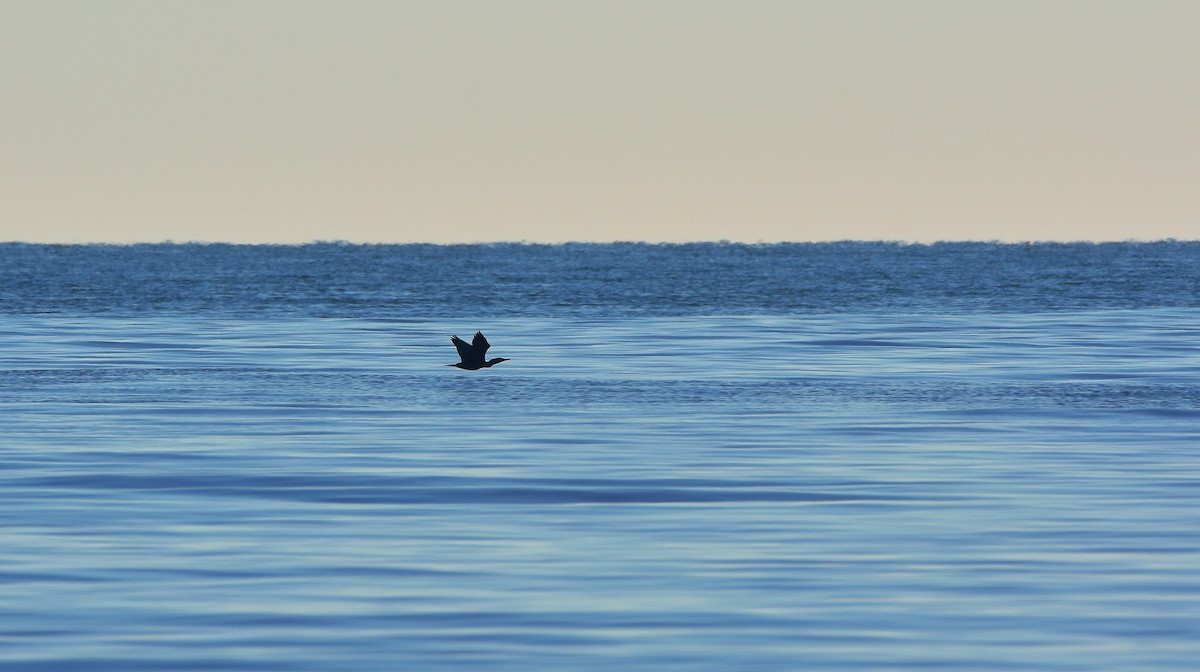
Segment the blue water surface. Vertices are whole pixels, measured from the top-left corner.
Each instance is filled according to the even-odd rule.
[[[884,244],[738,245],[223,246],[0,246],[0,670],[223,670],[1192,670],[1200,650],[1200,243],[1165,242],[1103,245]],[[448,336],[485,331],[504,364],[477,372],[458,371]]]

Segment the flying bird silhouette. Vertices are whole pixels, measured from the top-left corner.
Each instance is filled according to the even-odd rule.
[[[477,331],[470,345],[455,335],[451,336],[450,340],[455,346],[461,359],[459,363],[448,365],[467,370],[476,370],[493,366],[504,361],[510,361],[506,358],[494,358],[490,360],[485,360],[486,353],[490,346],[488,341],[481,332]]]

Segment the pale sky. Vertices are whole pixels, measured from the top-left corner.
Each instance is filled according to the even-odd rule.
[[[834,0],[823,2],[668,0],[343,1],[265,0],[0,0],[0,240],[60,242],[207,241],[258,242],[411,242],[541,241],[1098,240],[1200,238],[1200,2],[1151,0]]]

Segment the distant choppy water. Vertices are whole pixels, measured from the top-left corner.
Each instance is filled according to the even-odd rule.
[[[1019,670],[1193,670],[1200,647],[1200,243],[1105,245],[789,245],[347,246],[257,247],[170,245],[124,247],[0,245],[0,669],[7,670]],[[506,363],[480,372],[459,372],[449,334],[469,335],[482,328]]]

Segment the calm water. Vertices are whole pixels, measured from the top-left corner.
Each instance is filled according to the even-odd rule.
[[[1200,648],[1200,243],[1106,245],[712,245],[140,247],[0,245],[0,669],[6,670],[1061,670],[1193,670]],[[506,364],[479,372],[458,371],[448,336],[483,329]]]

